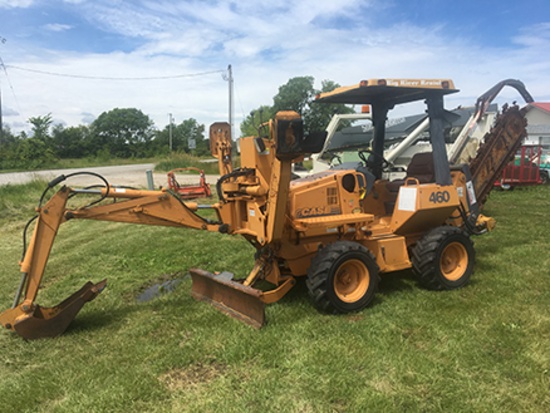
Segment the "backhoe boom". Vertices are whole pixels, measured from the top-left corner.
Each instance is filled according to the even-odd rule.
[[[12,308],[0,314],[0,324],[27,339],[56,336],[63,333],[85,303],[94,299],[106,286],[106,279],[97,284],[89,282],[73,295],[55,307],[47,308],[34,304],[42,280],[48,259],[60,225],[72,219],[89,219],[151,225],[184,227],[212,231],[220,231],[222,225],[205,219],[194,212],[200,208],[196,203],[185,203],[178,198],[177,194],[166,191],[144,191],[110,187],[99,190],[79,190],[63,186],[44,206],[38,209],[38,217],[30,243],[20,264],[21,272],[21,285],[16,294]],[[123,198],[128,200],[85,208],[67,209],[67,202],[71,195],[79,193],[95,193],[105,198]]]

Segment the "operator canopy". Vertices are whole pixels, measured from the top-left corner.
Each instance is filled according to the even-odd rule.
[[[424,100],[427,106],[427,111],[430,122],[430,139],[434,156],[435,182],[441,185],[449,185],[451,180],[443,133],[443,123],[446,113],[443,104],[443,99],[445,95],[458,92],[454,87],[453,81],[449,79],[371,79],[362,81],[356,85],[338,88],[330,92],[322,93],[316,96],[316,102],[348,104],[372,105],[372,119],[374,130],[374,136],[371,154],[368,160],[369,167],[376,178],[381,179],[382,175],[383,155],[385,135],[385,124],[388,112],[396,105],[415,101]]]
[[[339,87],[330,92],[321,93],[316,96],[316,102],[329,103],[356,104],[377,104],[384,103],[389,106],[425,99],[429,97],[446,95],[458,92],[459,90],[455,89],[453,81],[449,79],[369,79],[352,86]]]

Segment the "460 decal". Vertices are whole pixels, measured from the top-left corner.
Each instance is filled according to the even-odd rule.
[[[430,194],[429,201],[435,204],[442,203],[446,203],[450,201],[450,193],[447,191],[436,191],[438,192],[433,192]]]

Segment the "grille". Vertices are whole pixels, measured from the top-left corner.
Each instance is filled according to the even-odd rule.
[[[330,205],[337,205],[338,203],[338,195],[337,188],[333,187],[329,187],[328,189],[327,187],[327,204]]]

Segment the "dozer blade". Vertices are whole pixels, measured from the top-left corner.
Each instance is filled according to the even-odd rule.
[[[0,315],[0,319],[6,328],[11,329],[24,338],[30,340],[51,337],[56,337],[64,332],[86,302],[91,301],[106,287],[107,279],[95,284],[88,282],[79,290],[73,294],[57,306],[47,308],[36,305],[33,312],[27,314],[22,312],[19,307],[12,309],[6,311]]]
[[[262,300],[262,291],[239,283],[231,280],[221,274],[215,275],[209,272],[198,269],[191,269],[190,272],[193,282],[192,287],[192,295],[195,299],[209,302],[222,312],[226,314],[258,329],[265,325],[265,304]]]

